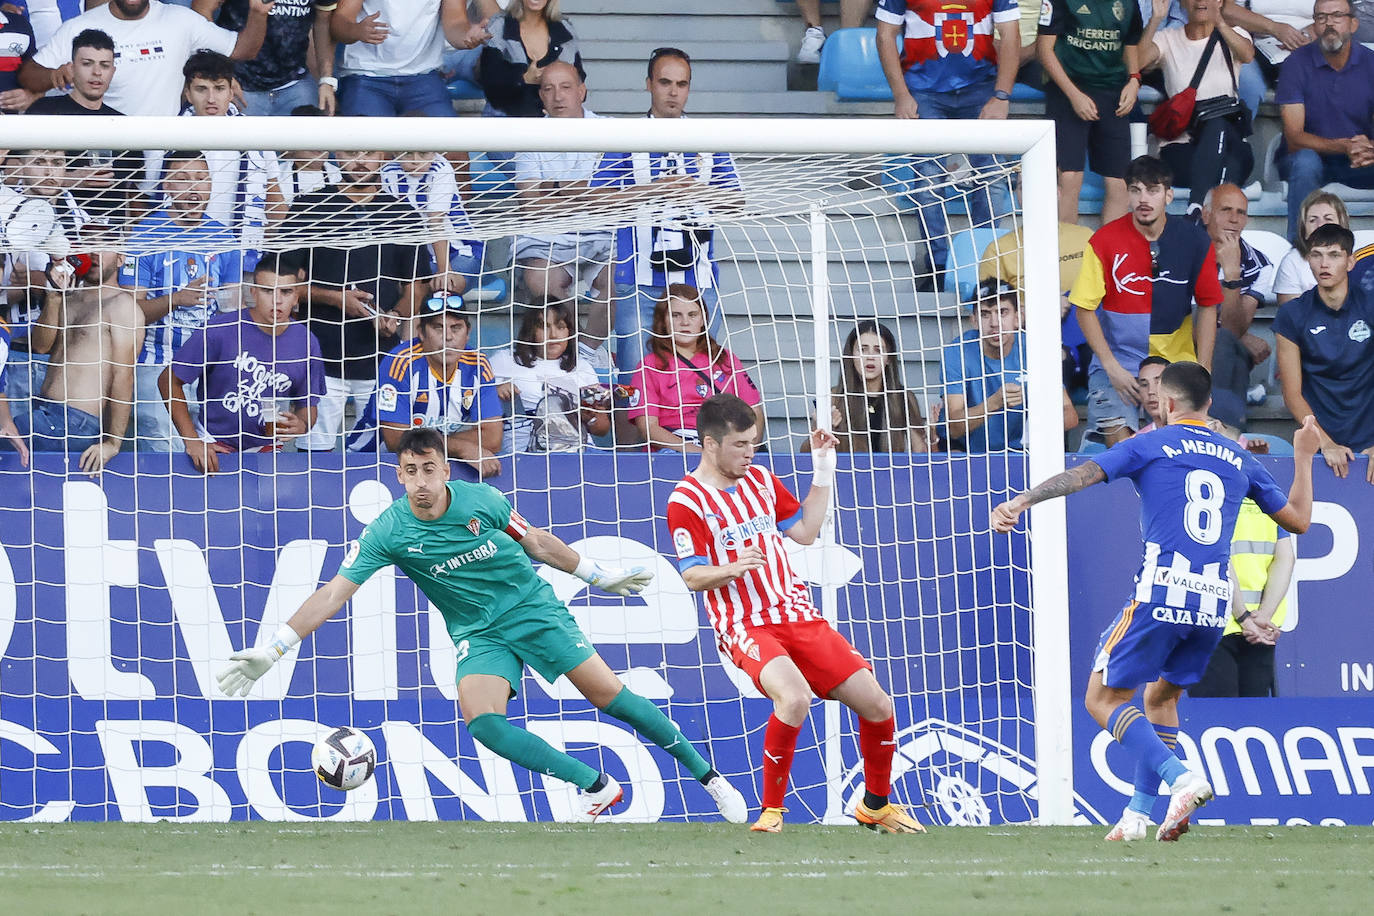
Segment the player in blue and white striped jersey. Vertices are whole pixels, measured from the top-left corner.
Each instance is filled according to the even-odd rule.
[[[1206,778],[1188,770],[1173,751],[1179,724],[1177,703],[1184,688],[1200,681],[1227,622],[1233,587],[1227,574],[1232,534],[1242,499],[1250,498],[1285,529],[1300,534],[1310,525],[1312,505],[1312,461],[1320,443],[1314,420],[1309,416],[1295,435],[1294,481],[1286,497],[1265,468],[1246,450],[1206,426],[1212,386],[1210,373],[1195,362],[1173,362],[1160,377],[1160,397],[1167,425],[1132,438],[994,508],[991,523],[996,531],[1011,532],[1022,512],[1042,500],[1064,496],[1101,481],[1130,478],[1139,493],[1145,552],[1131,600],[1104,632],[1095,654],[1085,704],[1095,720],[1138,759],[1134,797],[1107,840],[1143,839],[1160,777],[1170,785],[1170,805],[1155,837],[1169,842],[1188,830],[1191,813],[1213,796]],[[1143,710],[1133,703],[1135,691],[1145,683]]]
[[[137,223],[128,240],[126,257],[119,273],[119,285],[130,289],[144,314],[146,329],[135,378],[135,431],[140,449],[155,451],[180,451],[184,446],[174,432],[157,380],[179,347],[216,312],[237,308],[242,271],[242,260],[238,242],[227,227],[205,216],[210,192],[210,174],[203,154],[197,151],[173,151],[164,158],[166,175],[162,183],[166,204]]]
[[[464,207],[453,166],[442,153],[418,153],[402,153],[382,167],[380,173],[383,190],[392,195],[407,200],[415,210],[424,216],[429,226],[443,235],[431,245],[432,267],[436,274],[433,289],[460,295],[478,285],[484,253],[484,242],[472,238],[475,231]]]

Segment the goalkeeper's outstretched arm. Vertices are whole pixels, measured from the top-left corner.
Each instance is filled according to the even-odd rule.
[[[558,537],[549,532],[531,526],[526,528],[519,542],[531,558],[573,575],[587,583],[613,593],[624,595],[639,594],[653,578],[653,572],[643,567],[635,567],[628,569],[604,566],[597,562],[581,556]]]
[[[302,638],[311,634],[323,623],[339,611],[359,586],[343,576],[337,575],[313,593],[278,631],[268,645],[243,650],[230,655],[230,664],[219,672],[217,679],[222,692],[230,696],[246,696],[256,681],[264,674],[288,651],[296,646]]]

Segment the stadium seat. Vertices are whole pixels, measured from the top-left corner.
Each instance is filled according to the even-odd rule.
[[[476,83],[460,78],[456,78],[446,83],[446,89],[451,100],[481,100],[485,98],[483,89]]]
[[[508,284],[501,275],[484,273],[480,278],[480,285],[467,291],[463,299],[479,302],[500,302],[506,299],[508,292]]]
[[[1043,101],[1046,95],[1042,89],[1018,82],[1014,84],[1011,96],[1012,101],[1026,102]]]
[[[1258,251],[1265,255],[1272,264],[1276,267],[1292,246],[1287,239],[1275,232],[1263,230],[1245,229],[1242,234],[1243,239]]]
[[[978,266],[983,251],[1002,233],[998,230],[990,227],[980,227],[957,232],[950,236],[948,261],[944,275],[944,291],[957,293],[962,303],[972,303],[976,297],[978,282]]]
[[[837,29],[828,36],[822,50],[818,76],[818,89],[835,93],[840,101],[890,101],[892,96],[878,57],[876,29],[872,28]]]

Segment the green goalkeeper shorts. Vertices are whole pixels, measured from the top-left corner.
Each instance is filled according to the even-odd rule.
[[[487,626],[469,631],[455,638],[458,655],[455,678],[458,683],[467,675],[492,675],[504,678],[511,685],[511,695],[515,696],[522,679],[523,667],[527,664],[550,683],[596,654],[591,640],[582,632],[569,611],[563,606],[540,605],[532,608],[512,610]]]

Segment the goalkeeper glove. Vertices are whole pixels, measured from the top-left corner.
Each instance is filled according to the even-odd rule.
[[[626,596],[641,593],[653,578],[653,572],[643,567],[635,567],[628,569],[613,567],[605,567],[594,561],[584,557],[579,562],[572,574],[589,584],[609,592]]]
[[[264,674],[288,651],[300,642],[300,636],[289,626],[284,624],[268,646],[248,649],[233,653],[230,657],[231,663],[218,673],[217,679],[221,692],[228,696],[246,696],[256,681]]]

